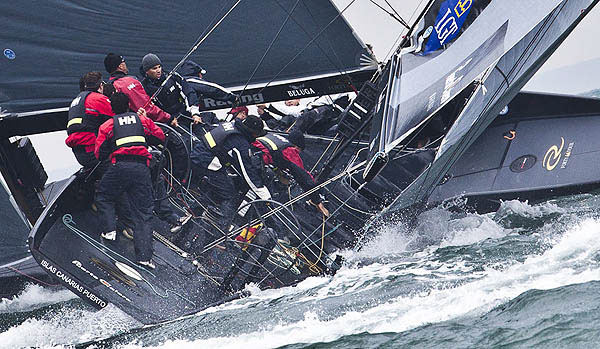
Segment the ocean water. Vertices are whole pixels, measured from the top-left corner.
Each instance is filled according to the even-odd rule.
[[[373,229],[369,238],[360,249],[340,252],[346,257],[347,264],[333,277],[312,277],[293,287],[262,291],[249,285],[250,296],[165,325],[146,328],[116,308],[110,306],[101,311],[92,310],[68,291],[49,291],[37,286],[30,286],[14,298],[0,300],[0,348],[40,347],[143,348],[447,348],[485,347],[518,348],[587,348],[600,346],[600,194],[565,197],[534,205],[516,201],[504,202],[497,212],[482,215],[437,208],[421,216],[415,231],[409,231],[401,221]]]

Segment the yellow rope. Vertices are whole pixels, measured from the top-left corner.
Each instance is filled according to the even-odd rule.
[[[316,262],[312,264],[308,267],[313,273],[315,269],[318,270],[318,273],[322,272],[322,269],[317,267],[318,268],[314,268],[320,261],[321,258],[323,253],[325,234],[325,214],[322,214],[323,220],[322,227],[322,231],[321,244],[319,256]]]
[[[296,248],[294,247],[289,248],[280,244],[281,247],[289,253],[290,251],[305,261],[308,265],[308,269],[314,274],[320,274],[323,270],[319,267],[317,265],[320,261],[323,254],[324,249],[325,229],[325,215],[323,214],[322,232],[320,252],[317,260],[313,263],[303,254]]]

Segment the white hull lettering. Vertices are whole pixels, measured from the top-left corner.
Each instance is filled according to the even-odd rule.
[[[288,90],[287,92],[290,97],[300,97],[310,95],[315,95],[316,93],[314,89],[312,88],[302,88],[304,89]]]
[[[96,276],[95,274],[90,271],[86,269],[80,261],[74,260],[72,263],[84,272],[94,279],[99,281],[102,284],[108,288],[122,298],[131,303],[132,301],[118,290],[112,286],[109,282]]]
[[[241,100],[242,104],[256,104],[264,102],[264,97],[262,93],[247,95],[242,95]],[[204,98],[203,101],[205,107],[225,107],[232,106],[231,102],[218,101],[211,98]]]
[[[87,289],[80,285],[74,280],[52,265],[47,261],[43,259],[40,263],[43,267],[65,283],[69,287],[74,291],[76,291],[82,295],[83,297],[87,298],[94,303],[103,308],[107,306],[107,303]]]

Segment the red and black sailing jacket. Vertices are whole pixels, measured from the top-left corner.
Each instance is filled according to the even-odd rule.
[[[116,91],[126,94],[129,98],[129,107],[131,111],[137,112],[139,108],[144,107],[149,118],[157,122],[170,123],[173,118],[172,116],[161,109],[152,102],[148,102],[150,98],[145,91],[141,83],[134,76],[126,75],[122,72],[118,71],[111,75],[109,82],[115,87]]]
[[[299,150],[291,145],[288,139],[281,135],[272,133],[269,133],[262,137],[258,137],[252,145],[262,151],[263,161],[266,164],[273,164],[273,155],[279,151],[283,159],[290,162],[304,170],[303,162],[299,154]]]
[[[304,191],[311,190],[316,184],[312,174],[304,168],[303,161],[297,148],[292,146],[288,139],[281,135],[272,133],[269,133],[262,137],[259,137],[251,144],[262,152],[263,162],[266,164],[272,164],[276,166],[289,171],[296,181]],[[318,190],[309,196],[315,204],[321,202]]]
[[[136,161],[145,162],[148,166],[152,157],[147,148],[148,144],[158,144],[164,142],[165,136],[162,130],[150,119],[131,112],[116,115],[101,125],[99,131],[96,141],[95,152],[96,157],[100,160],[110,157],[112,163],[119,161]]]
[[[68,114],[67,131],[68,136],[65,142],[68,147],[75,148],[81,147],[87,152],[94,152],[96,137],[100,125],[109,119],[114,116],[109,99],[101,93],[96,92],[84,91],[79,94],[71,103]]]

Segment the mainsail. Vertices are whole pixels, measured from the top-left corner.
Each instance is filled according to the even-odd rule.
[[[200,36],[208,32],[235,4],[237,0],[191,0],[171,2],[134,0],[125,2],[116,0],[98,1],[35,0],[24,2],[3,1],[0,7],[0,17],[2,21],[3,44],[0,65],[2,76],[0,83],[0,108],[6,113],[19,113],[66,107],[78,90],[79,77],[91,70],[104,71],[103,58],[109,52],[125,55],[131,74],[136,74],[142,58],[148,51],[159,55],[166,69],[173,68]],[[242,1],[189,58],[201,65],[208,71],[204,78],[232,89],[253,88],[244,101],[249,104],[262,102],[270,98],[286,99],[327,92],[335,93],[349,90],[362,79],[369,79],[375,67],[364,65],[365,57],[371,58],[365,46],[355,35],[336,7],[330,1],[316,0],[266,0],[262,1]],[[274,96],[268,96],[269,90],[262,90],[267,85],[278,85]],[[227,106],[218,105],[213,101],[202,101],[208,109]],[[306,78],[319,79],[315,85],[303,82]]]
[[[397,209],[408,207],[425,200],[452,165],[496,117],[548,58],[589,11],[597,4],[598,0],[564,0],[553,8],[529,32],[491,66],[483,72],[476,82],[477,86],[442,142],[435,159],[427,170],[405,189],[391,207]],[[545,5],[546,1],[541,1],[536,4],[538,8]],[[531,16],[532,12],[524,12]],[[505,0],[502,4],[509,3]]]

